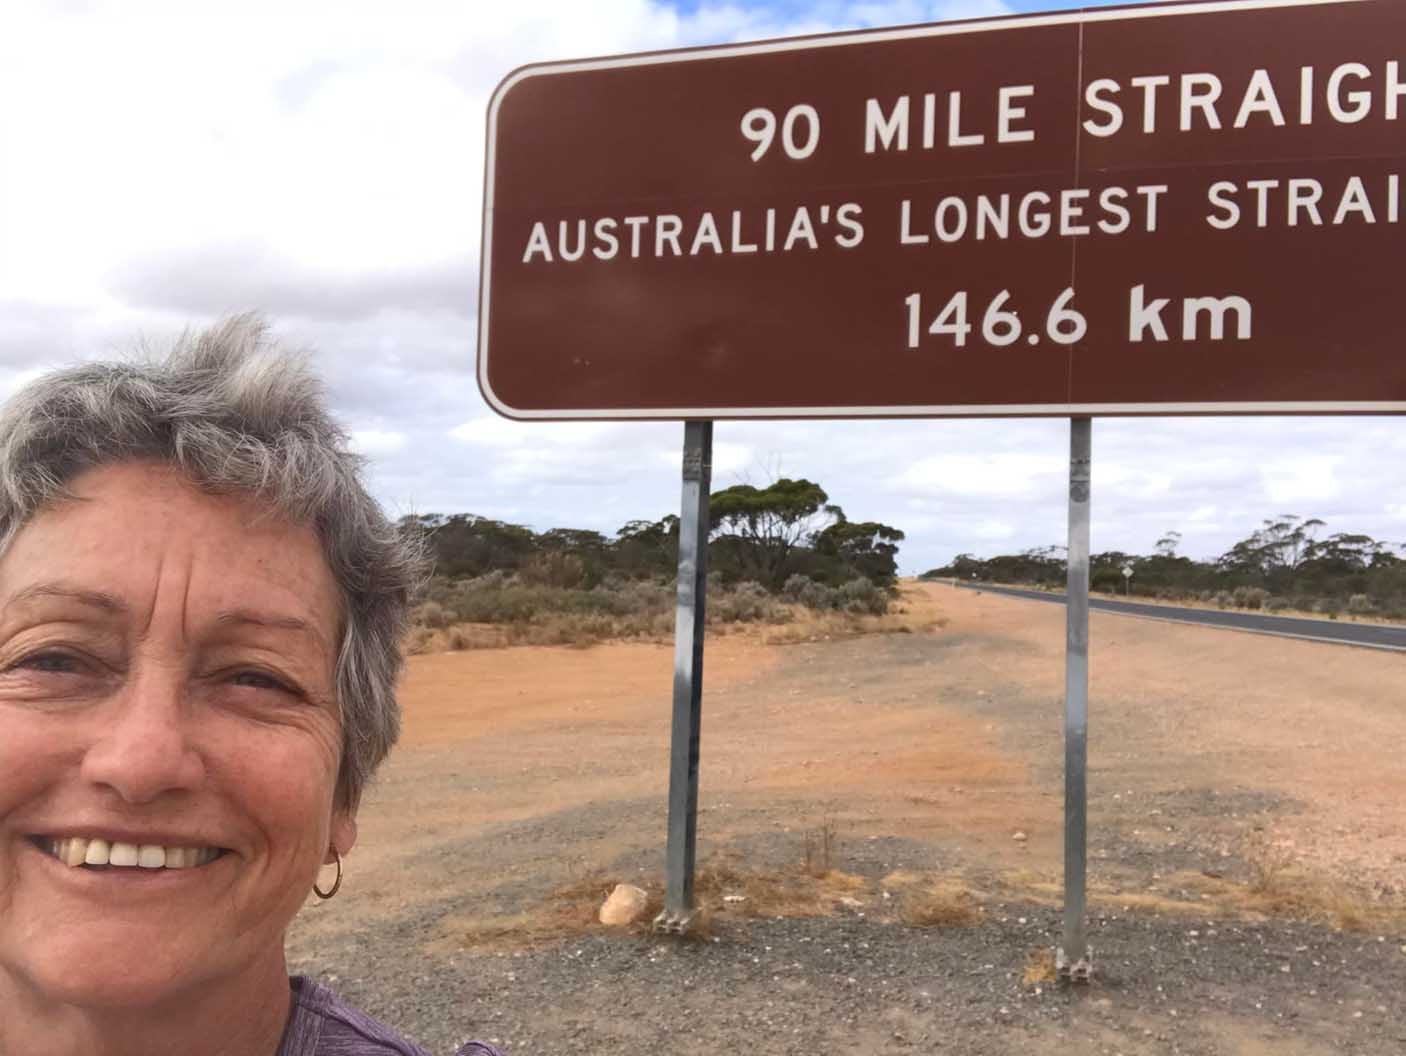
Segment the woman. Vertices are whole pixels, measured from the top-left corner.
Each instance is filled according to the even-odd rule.
[[[399,641],[420,564],[358,480],[359,465],[306,368],[270,346],[259,320],[245,316],[183,341],[162,363],[85,365],[44,377],[14,396],[0,417],[0,1051],[31,1056],[206,1054],[228,1056],[308,1056],[421,1053],[308,980],[286,975],[284,933],[326,864],[336,869],[318,894],[333,895],[356,837],[356,810],[366,783],[398,736]]]

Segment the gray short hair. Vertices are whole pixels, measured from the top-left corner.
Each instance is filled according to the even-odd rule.
[[[289,519],[315,527],[343,602],[341,640],[334,678],[343,727],[339,793],[354,808],[369,778],[398,738],[400,718],[395,689],[403,661],[401,645],[410,605],[424,573],[421,547],[393,526],[361,482],[362,459],[350,450],[348,436],[327,411],[322,385],[303,359],[274,343],[261,317],[246,315],[225,320],[202,332],[182,335],[163,357],[143,361],[90,363],[54,372],[24,387],[0,410],[0,553],[34,515],[67,495],[67,483],[87,469],[137,459],[155,459],[177,466],[193,483],[210,490],[250,493]]]

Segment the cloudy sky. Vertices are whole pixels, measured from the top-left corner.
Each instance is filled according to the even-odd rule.
[[[285,339],[314,349],[338,408],[370,462],[374,489],[393,513],[467,511],[544,528],[569,525],[612,532],[626,521],[677,512],[681,426],[673,423],[522,424],[494,416],[473,381],[485,107],[498,80],[522,63],[1070,6],[1055,0],[801,0],[661,3],[654,0],[512,0],[5,0],[0,15],[0,395],[52,364],[112,354],[231,312],[261,309]],[[1406,540],[1406,424],[1394,419],[1102,419],[1095,423],[1093,548],[1148,552],[1160,534],[1177,529],[1190,556],[1216,556],[1263,519],[1285,512],[1322,517],[1332,529]],[[901,566],[915,573],[966,551],[987,555],[1064,541],[1068,422],[1061,420],[718,423],[714,485],[798,475],[820,481],[853,518],[882,520],[908,532]]]

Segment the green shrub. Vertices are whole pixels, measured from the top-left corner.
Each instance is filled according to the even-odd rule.
[[[728,590],[721,591],[715,596],[710,595],[707,612],[710,622],[781,622],[783,610],[773,596],[768,593],[761,585],[753,581],[741,581]]]
[[[884,615],[888,608],[888,595],[867,578],[857,577],[843,584],[839,589],[840,601],[845,611],[856,614]]]
[[[1258,610],[1262,608],[1265,600],[1269,595],[1268,591],[1260,587],[1242,586],[1234,589],[1232,596],[1235,605],[1240,608]]]
[[[788,600],[816,611],[829,611],[839,608],[842,602],[839,590],[828,586],[801,574],[795,574],[788,579],[783,589],[783,594]]]
[[[1336,619],[1342,611],[1342,603],[1338,598],[1322,598],[1313,604],[1313,612],[1327,616],[1331,619]]]
[[[441,629],[447,627],[452,621],[449,613],[440,603],[433,601],[426,601],[415,610],[412,617],[412,623],[430,629]]]
[[[584,561],[576,555],[562,552],[545,552],[533,556],[521,567],[520,577],[529,584],[561,588],[578,588],[585,583],[587,571]]]

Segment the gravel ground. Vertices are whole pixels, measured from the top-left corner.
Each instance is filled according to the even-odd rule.
[[[1059,916],[1048,908],[1018,903],[989,907],[986,921],[971,927],[921,930],[848,913],[833,918],[729,921],[708,941],[661,940],[650,935],[594,933],[531,950],[457,953],[422,974],[406,974],[401,951],[422,945],[434,927],[417,915],[335,943],[296,968],[324,977],[347,998],[397,1025],[434,1052],[447,1053],[469,1036],[491,1041],[513,1054],[590,1052],[629,1056],[744,1050],[776,1054],[939,1052],[955,1056],[1066,1051],[1071,1043],[1086,1052],[1136,1054],[1344,1053],[1395,1056],[1406,1050],[1406,935],[1377,936],[1289,922],[1176,921],[1138,914],[1096,917],[1089,922],[1098,975],[1087,987],[1024,982],[1026,963],[1059,933]]]
[[[863,908],[837,902],[833,917],[758,920],[722,911],[707,942],[581,927],[603,890],[594,879],[659,880],[664,825],[670,649],[638,645],[416,657],[407,692],[407,736],[365,805],[344,893],[301,914],[290,936],[290,963],[440,1054],[475,1036],[519,1054],[938,1052],[949,1054],[1204,1054],[1208,1056],[1402,1056],[1406,1051],[1406,912],[1358,932],[1248,912],[1241,895],[1283,857],[1294,883],[1332,898],[1352,888],[1359,907],[1400,906],[1406,883],[1401,657],[1100,616],[1090,744],[1090,871],[1095,981],[1075,988],[1025,978],[1059,938],[1062,624],[1048,606],[934,588],[926,599],[952,617],[944,631],[768,648],[743,637],[710,644],[699,859],[720,853],[768,875],[796,874],[805,837],[833,822],[839,841],[833,865],[861,881]],[[897,872],[959,882],[980,893],[981,914],[972,926],[918,930],[897,921],[881,894]],[[576,924],[552,931],[558,888],[578,881]]]

